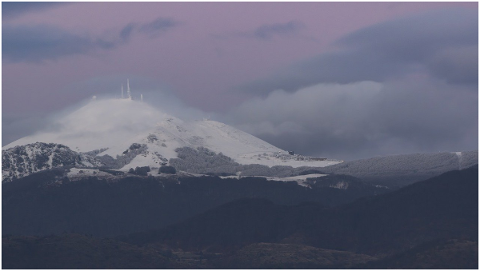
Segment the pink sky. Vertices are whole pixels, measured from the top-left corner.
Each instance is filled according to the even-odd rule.
[[[94,95],[119,94],[121,85],[129,78],[132,91],[143,91],[145,99],[149,99],[147,91],[173,94],[183,111],[205,112],[285,149],[293,149],[316,155],[332,155],[343,159],[358,147],[357,157],[395,152],[452,150],[477,148],[478,125],[475,119],[478,107],[474,101],[478,98],[477,68],[478,64],[478,3],[474,2],[370,2],[242,3],[194,3],[190,2],[102,3],[89,2],[39,6],[25,3],[3,3],[2,52],[3,145],[43,127],[45,116],[76,104]],[[355,96],[365,81],[374,81],[381,84],[385,93],[362,104],[353,103],[358,110],[348,114],[338,111],[340,98],[334,95]],[[323,83],[344,84],[338,93],[325,97],[321,92],[325,86],[300,91],[300,89]],[[301,103],[306,92],[316,99],[308,104],[324,104],[320,110],[318,106],[305,107]],[[321,122],[309,117],[321,114],[339,117]],[[293,108],[278,110],[280,101],[291,103]],[[372,120],[357,122],[355,116],[369,116]],[[409,106],[418,111],[407,114],[401,110]],[[444,108],[449,108],[457,114],[445,114]],[[397,99],[401,99],[406,104],[398,108]],[[423,115],[423,123],[411,115]],[[302,138],[291,132],[305,131]],[[340,47],[339,39],[349,37]],[[363,131],[367,124],[375,128]],[[269,113],[259,107],[272,108]],[[398,109],[397,116],[392,113],[392,109]],[[274,92],[280,88],[287,92]],[[416,134],[409,131],[419,128]]]
[[[159,17],[170,18],[179,22],[179,26],[154,38],[138,37],[114,50],[101,50],[85,55],[68,56],[55,60],[47,60],[42,63],[3,63],[3,85],[4,113],[14,113],[26,110],[43,111],[61,107],[85,96],[80,94],[72,96],[68,91],[70,84],[91,78],[118,74],[148,77],[168,86],[188,105],[208,111],[224,110],[249,97],[232,90],[235,86],[269,75],[277,69],[322,53],[328,50],[336,50],[330,44],[340,37],[357,29],[407,14],[454,5],[476,7],[476,3],[349,3],[84,3],[67,5],[30,13],[5,21],[3,25],[51,25],[79,35],[94,37],[109,36],[131,22],[143,23],[152,21]],[[242,32],[252,31],[262,25],[286,23],[290,21],[300,21],[304,26],[292,37],[274,37],[270,40],[260,40],[237,35]],[[210,94],[222,98],[222,102],[209,98]],[[56,95],[62,103],[44,96]]]

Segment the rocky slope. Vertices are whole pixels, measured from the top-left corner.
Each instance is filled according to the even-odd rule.
[[[52,143],[42,143],[38,142],[36,143],[15,147],[2,151],[2,177],[3,181],[10,181],[44,170],[61,167],[98,167],[102,165],[102,163],[90,155],[80,153],[73,151],[65,145]]]

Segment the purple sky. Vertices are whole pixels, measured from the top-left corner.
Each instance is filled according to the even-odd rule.
[[[202,113],[242,129],[285,149],[294,149],[301,153],[347,159],[399,153],[472,150],[478,148],[477,32],[478,18],[477,3],[166,3],[78,3],[54,4],[2,3],[3,89],[3,145],[43,127],[47,115],[75,104],[93,95],[118,94],[120,85],[130,78],[132,90],[141,90],[147,99],[167,94],[182,110]]]

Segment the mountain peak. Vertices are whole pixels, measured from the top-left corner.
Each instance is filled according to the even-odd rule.
[[[57,119],[53,124],[54,129],[43,131],[20,139],[5,146],[5,150],[18,146],[26,145],[37,142],[63,144],[76,153],[87,153],[94,158],[99,157],[102,162],[111,161],[107,165],[113,163],[123,171],[127,171],[131,168],[147,166],[157,168],[170,159],[178,157],[177,149],[186,148],[204,148],[216,153],[230,157],[235,162],[241,164],[257,164],[269,166],[281,165],[297,167],[302,166],[313,166],[320,167],[339,163],[340,161],[317,159],[291,154],[260,139],[221,122],[210,120],[184,121],[166,113],[140,100],[124,99],[93,99],[85,105]],[[132,145],[143,147],[135,150],[134,154],[128,152]]]

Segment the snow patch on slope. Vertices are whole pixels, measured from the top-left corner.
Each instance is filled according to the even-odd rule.
[[[302,175],[290,177],[282,177],[284,178],[278,177],[264,177],[268,179],[266,180],[276,181],[280,181],[287,182],[294,181],[298,183],[299,185],[307,187],[311,187],[305,182],[310,178],[317,178],[327,176],[327,174],[308,174],[306,175]],[[348,188],[348,183],[347,186]],[[337,188],[339,187],[334,187]]]

